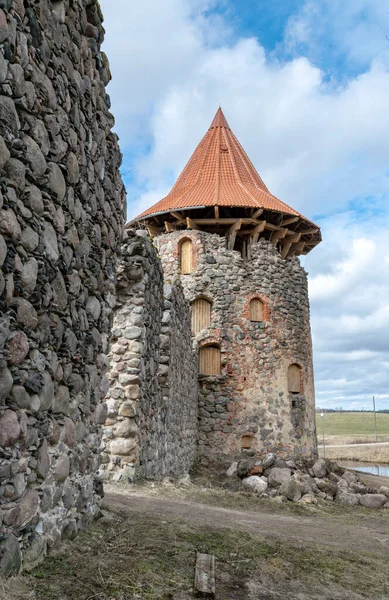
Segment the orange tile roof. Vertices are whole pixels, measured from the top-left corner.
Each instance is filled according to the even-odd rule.
[[[243,148],[231,130],[221,109],[219,108],[207,132],[197,147],[169,194],[150,208],[145,211],[134,220],[141,219],[153,214],[193,207],[216,206],[243,207],[247,208],[251,207],[280,212],[303,217],[299,213],[270,193],[268,189],[251,162]]]

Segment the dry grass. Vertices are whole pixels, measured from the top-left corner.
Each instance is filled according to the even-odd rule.
[[[36,597],[34,592],[34,588],[28,580],[23,577],[11,577],[13,578],[6,579],[0,578],[0,600],[35,600]]]
[[[389,464],[389,445],[384,446],[372,444],[371,446],[364,446],[360,447],[356,446],[344,447],[326,447],[326,457],[332,460],[338,460],[368,462],[372,463]],[[323,456],[323,448],[319,448],[319,452],[320,456]]]
[[[308,548],[297,540],[292,544],[266,539],[240,531],[206,528],[172,519],[160,521],[158,517],[115,512],[112,524],[97,523],[62,550],[57,557],[48,558],[44,564],[31,575],[35,578],[36,600],[169,600],[178,591],[192,589],[196,551],[216,554],[219,598],[248,599],[246,583],[260,576],[262,581],[270,582],[271,587],[284,595],[296,581],[301,592],[322,591],[324,595],[319,597],[328,598],[326,590],[332,585],[343,591],[342,598],[352,598],[358,592],[358,598],[385,598],[389,592],[385,561],[370,557],[361,557],[351,552],[341,553]]]

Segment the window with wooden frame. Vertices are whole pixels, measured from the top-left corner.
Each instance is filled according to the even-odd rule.
[[[294,394],[298,394],[302,392],[302,371],[301,367],[297,364],[291,364],[288,368],[288,392]]]
[[[216,376],[221,374],[221,355],[219,347],[215,345],[208,345],[200,348],[199,353],[199,373],[202,375],[216,375]]]
[[[181,274],[191,274],[193,271],[193,263],[192,244],[191,240],[187,239],[180,244],[180,266]]]
[[[204,298],[198,298],[193,302],[191,307],[192,327],[192,335],[196,335],[201,331],[210,327],[211,323],[211,311],[212,305],[209,301]]]
[[[255,298],[250,301],[250,321],[259,322],[264,320],[264,305],[262,301],[258,298]]]

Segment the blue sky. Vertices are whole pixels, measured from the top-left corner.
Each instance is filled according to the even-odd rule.
[[[374,393],[379,408],[389,407],[389,250],[387,231],[389,223],[389,40],[389,0],[244,0],[142,0],[101,0],[106,30],[105,50],[110,60],[113,79],[109,89],[124,158],[122,169],[128,192],[128,214],[130,218],[162,198],[168,191],[211,122],[219,101],[233,130],[271,191],[323,227],[323,243],[302,260],[309,273],[317,403],[322,406],[364,407]]]

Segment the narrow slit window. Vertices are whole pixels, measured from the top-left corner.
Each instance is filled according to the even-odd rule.
[[[181,245],[180,250],[181,274],[189,274],[193,272],[193,267],[192,246],[192,242],[189,240],[184,240]]]
[[[256,322],[263,321],[263,303],[260,299],[256,298],[255,298],[251,300],[250,305],[250,320]]]
[[[211,309],[212,305],[209,301],[203,298],[197,298],[192,304],[192,334],[195,335],[201,331],[210,327],[211,323]]]
[[[206,346],[199,349],[199,373],[203,375],[221,375],[221,356],[220,349],[216,346]]]
[[[297,394],[301,393],[302,389],[301,380],[301,367],[297,364],[293,364],[288,367],[288,389],[289,393]]]

